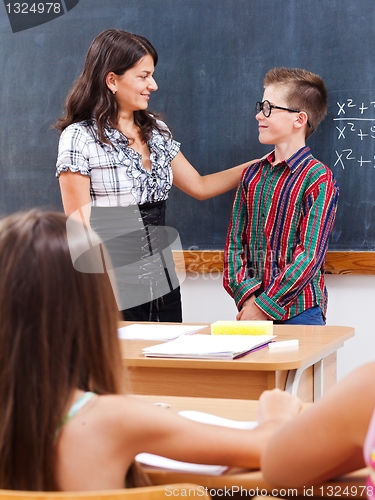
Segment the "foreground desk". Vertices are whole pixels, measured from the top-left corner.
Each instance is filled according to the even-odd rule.
[[[324,326],[274,325],[274,333],[278,340],[299,339],[299,346],[294,348],[270,350],[266,347],[250,353],[242,358],[227,361],[217,360],[146,358],[142,353],[142,348],[159,343],[155,341],[144,341],[122,340],[122,350],[128,391],[137,394],[162,394],[174,396],[185,396],[240,399],[258,399],[261,393],[267,389],[279,388],[298,395],[303,401],[312,401],[317,399],[331,386],[336,382],[336,358],[337,350],[342,347],[344,342],[354,336],[354,329],[350,327]],[[198,333],[209,333],[211,327],[208,325]],[[122,326],[129,324],[123,321]]]
[[[224,475],[214,476],[175,472],[159,469],[145,468],[154,485],[169,484],[185,482],[197,484],[213,490],[218,490],[216,496],[225,496],[220,493],[230,490],[228,496],[237,496],[246,497],[254,495],[264,496],[268,494],[274,497],[290,498],[325,497],[366,498],[366,487],[367,469],[362,469],[353,473],[314,486],[306,485],[301,488],[276,488],[265,481],[260,470],[252,471],[241,469],[229,469]],[[206,412],[227,418],[238,420],[253,420],[255,415],[257,401],[230,400],[207,398],[196,398],[161,396],[138,396],[152,403],[161,402],[170,405],[169,411],[193,410]],[[305,408],[310,405],[306,404]]]

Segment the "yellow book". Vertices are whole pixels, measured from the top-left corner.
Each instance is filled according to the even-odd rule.
[[[218,321],[211,324],[211,334],[214,335],[273,335],[273,321],[255,321]]]

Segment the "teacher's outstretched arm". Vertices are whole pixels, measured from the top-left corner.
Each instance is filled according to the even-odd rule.
[[[173,181],[174,185],[187,194],[199,200],[204,200],[224,193],[237,187],[241,178],[243,170],[250,165],[259,160],[253,160],[242,164],[235,167],[214,173],[202,176],[190,163],[180,151],[171,162],[173,174]]]

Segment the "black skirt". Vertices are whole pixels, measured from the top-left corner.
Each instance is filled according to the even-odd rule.
[[[165,228],[165,219],[166,201],[136,206],[120,207],[93,207],[91,215],[91,225],[101,237],[110,256],[112,273],[114,277],[117,302],[125,320],[130,321],[182,322],[182,313],[180,289],[170,246],[179,234],[172,228]]]

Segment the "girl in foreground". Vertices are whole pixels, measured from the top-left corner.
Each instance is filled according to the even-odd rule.
[[[284,422],[299,412],[300,404],[298,399],[279,391],[261,401],[258,417],[260,425],[252,431],[236,430],[196,423],[167,410],[140,401],[135,397],[122,395],[122,363],[117,331],[119,315],[108,275],[92,273],[100,264],[94,251],[86,255],[86,274],[73,269],[71,254],[80,254],[87,240],[82,227],[75,221],[69,221],[69,246],[67,235],[67,220],[65,215],[34,210],[9,216],[0,222],[0,488],[24,490],[96,490],[123,488],[126,475],[137,453],[148,452],[183,461],[254,468],[259,466],[260,453],[268,437]]]

